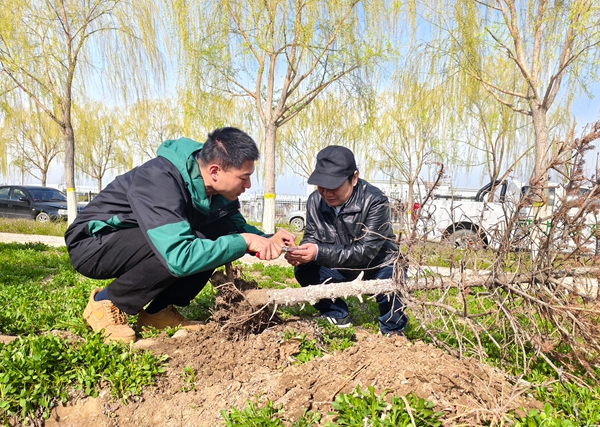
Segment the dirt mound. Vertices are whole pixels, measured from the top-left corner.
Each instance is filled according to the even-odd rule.
[[[298,351],[298,342],[283,339],[286,329],[304,335],[309,339],[318,338],[319,332],[314,322],[298,319],[282,322],[266,310],[258,312],[244,302],[239,290],[251,288],[253,283],[242,283],[236,278],[236,288],[228,287],[226,276],[214,277],[212,283],[220,289],[212,321],[200,332],[180,331],[171,338],[163,337],[138,341],[135,346],[168,355],[168,368],[155,387],[147,389],[143,395],[127,404],[110,400],[107,392],[98,397],[77,399],[55,409],[45,426],[121,426],[222,426],[221,410],[243,409],[247,400],[270,401],[284,406],[286,420],[294,420],[307,409],[327,414],[330,404],[339,393],[350,393],[358,386],[365,388],[371,384],[378,394],[388,391],[388,395],[404,395],[412,392],[435,403],[436,409],[446,411],[449,425],[459,422],[469,425],[477,425],[501,416],[511,409],[541,407],[524,388],[509,382],[504,373],[473,360],[457,360],[439,349],[421,342],[413,342],[401,337],[388,338],[357,330],[357,342],[353,347],[298,365],[293,364],[293,354]],[[193,390],[183,377],[184,369],[188,372],[192,368],[196,379]]]
[[[330,403],[338,393],[349,393],[358,385],[365,387],[372,385],[378,394],[388,389],[390,395],[403,395],[412,392],[435,403],[438,410],[443,410],[456,420],[473,426],[511,409],[538,407],[540,405],[508,381],[503,373],[472,360],[457,360],[433,346],[420,342],[413,343],[401,337],[388,338],[359,332],[358,342],[351,348],[299,365],[292,365],[293,342],[283,341],[282,336],[286,329],[313,336],[315,332],[313,322],[298,320],[275,326],[243,339],[233,339],[214,322],[201,332],[181,332],[177,337],[142,340],[143,346],[169,356],[167,373],[158,381],[157,387],[148,389],[137,401],[127,404],[111,401],[106,392],[98,399],[84,398],[56,408],[46,426],[202,426],[219,426],[222,422],[220,411],[235,407],[242,409],[248,399],[270,400],[282,404],[287,417],[294,419],[306,408],[326,413]],[[182,375],[184,368],[193,368],[196,376],[195,389],[184,393],[186,385]]]

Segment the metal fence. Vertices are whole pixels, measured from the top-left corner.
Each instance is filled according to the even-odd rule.
[[[292,196],[283,196],[281,197],[278,195],[275,201],[275,222],[283,222],[288,212],[296,210],[305,210],[306,204],[306,197]],[[241,212],[247,221],[254,222],[262,222],[264,202],[264,196],[255,196],[255,197],[240,199],[241,208]]]
[[[75,194],[76,194],[77,202],[82,203],[86,203],[91,201],[98,193],[89,191],[87,192],[80,192],[76,191]]]
[[[275,202],[275,217],[276,222],[283,222],[288,212],[296,210],[305,210],[306,206],[306,197],[293,195],[277,195]],[[247,221],[254,222],[262,222],[264,199],[264,195],[245,195],[240,200],[241,212]],[[87,192],[76,192],[77,201],[80,203],[86,203],[92,200],[98,193],[89,191]]]

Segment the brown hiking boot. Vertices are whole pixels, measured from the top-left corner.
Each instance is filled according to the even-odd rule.
[[[139,312],[136,331],[140,332],[144,329],[151,327],[158,329],[164,329],[168,327],[174,328],[180,326],[183,328],[190,330],[199,330],[205,325],[199,321],[189,321],[170,304],[165,308],[154,314],[149,314],[143,309]]]
[[[83,314],[84,318],[94,331],[99,332],[103,330],[106,336],[105,343],[112,341],[122,341],[126,343],[134,342],[136,338],[134,330],[127,324],[126,314],[117,307],[109,300],[95,301],[94,298],[96,294],[102,290],[102,288],[95,288],[92,292],[88,303]]]

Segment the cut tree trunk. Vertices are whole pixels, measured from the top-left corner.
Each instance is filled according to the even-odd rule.
[[[500,274],[494,277],[490,274],[469,274],[449,276],[431,276],[406,279],[403,283],[397,282],[392,279],[368,280],[362,280],[362,275],[352,282],[328,283],[300,288],[270,289],[254,289],[243,292],[246,299],[253,307],[261,307],[269,304],[280,305],[291,305],[303,303],[313,304],[322,299],[344,298],[350,296],[357,296],[362,302],[362,295],[374,295],[395,292],[412,292],[420,290],[444,289],[452,287],[461,289],[478,286],[486,286],[523,285],[538,281],[545,281],[549,278],[560,279],[570,278],[597,273],[598,268],[586,269],[582,268],[565,271],[555,271],[550,275],[539,273],[513,274],[508,273]],[[574,284],[571,280],[570,284],[564,283],[566,287],[572,288]],[[597,293],[597,280],[594,288]]]

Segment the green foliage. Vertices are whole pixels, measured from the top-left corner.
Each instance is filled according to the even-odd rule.
[[[161,360],[132,352],[127,347],[103,344],[99,334],[89,334],[81,316],[91,289],[106,283],[84,278],[72,269],[65,248],[54,248],[40,243],[18,244],[0,244],[0,275],[3,285],[0,289],[0,331],[4,333],[26,335],[53,330],[69,330],[88,338],[85,343],[70,344],[52,336],[28,337],[0,347],[0,420],[12,414],[23,417],[40,408],[45,415],[55,400],[66,400],[68,389],[79,388],[89,395],[96,393],[100,383],[110,384],[112,395],[124,398],[140,392],[144,385],[151,383],[153,377],[161,372]],[[590,389],[567,383],[563,385],[536,388],[538,399],[547,403],[543,410],[530,411],[526,416],[512,419],[519,426],[552,426],[593,425],[600,421],[600,390],[597,386]],[[354,328],[339,328],[317,318],[320,334],[316,340],[307,340],[306,336],[287,331],[285,339],[299,340],[299,352],[295,355],[297,363],[304,363],[329,351],[342,350],[354,344]],[[251,266],[244,266],[244,274],[251,274],[261,288],[278,287],[294,276],[292,267],[268,266],[257,262]],[[361,303],[357,298],[348,297],[353,324],[369,329],[377,330],[378,305],[370,298]],[[208,319],[217,291],[208,283],[190,306],[182,309],[185,317]],[[541,359],[526,379],[539,384],[555,379],[555,372]],[[478,289],[474,287],[467,300],[470,312],[484,312],[489,309],[485,298],[478,297]],[[502,365],[491,337],[485,336],[481,338],[491,365]],[[195,372],[189,366],[182,371],[182,391],[194,390]],[[310,318],[316,312],[311,306],[281,308],[283,314],[297,313]],[[396,399],[398,414],[386,406],[385,417],[396,417],[400,424],[405,421],[404,402]],[[280,411],[268,406],[259,410],[256,406],[231,414],[232,422],[246,412]],[[407,333],[416,340],[426,338],[416,324],[408,326]],[[310,414],[296,421],[296,426],[313,425],[318,414]],[[488,328],[494,339],[501,339],[492,328]],[[272,425],[244,423],[239,418],[240,425]],[[411,400],[410,406],[414,408],[419,404]],[[463,334],[471,334],[470,330],[464,329]],[[430,297],[437,298],[433,291]]]
[[[344,298],[349,308],[351,319],[353,324],[358,325],[374,333],[378,332],[379,328],[378,320],[379,314],[379,308],[374,298],[365,298],[361,302],[357,297],[352,296]]]
[[[579,422],[574,422],[570,420],[562,419],[557,418],[556,412],[550,403],[546,403],[542,411],[536,410],[530,410],[526,416],[516,420],[514,426],[517,427],[578,427],[584,425],[590,425],[588,424],[582,424]]]
[[[167,327],[160,329],[150,326],[148,327],[144,327],[142,332],[139,333],[143,339],[150,338],[155,338],[163,335],[168,337],[172,337],[181,327],[180,326],[174,327]]]
[[[297,333],[292,331],[286,330],[284,334],[284,340],[299,340],[299,351],[293,355],[297,361],[293,364],[302,364],[307,362],[311,360],[316,357],[322,357],[322,351],[317,345],[315,340],[307,340],[305,334],[300,335]]]
[[[182,392],[186,392],[195,390],[196,376],[196,371],[189,365],[183,368],[182,375],[182,383],[183,381]]]
[[[385,399],[385,393],[379,396],[375,394],[373,386],[369,386],[367,390],[362,390],[357,386],[352,394],[339,394],[331,405],[334,410],[331,414],[335,416],[335,420],[326,425],[331,426],[371,426],[376,427],[425,426],[441,426],[441,418],[444,412],[433,412],[434,404],[413,394],[408,395],[403,399],[392,395],[389,404]]]
[[[368,391],[361,391],[358,386],[352,394],[340,394],[332,404],[334,420],[325,424],[330,427],[339,426],[371,426],[375,427],[426,426],[441,426],[441,418],[444,412],[433,412],[433,404],[412,394],[405,397],[406,401],[399,397],[392,397],[389,404],[385,399],[385,393],[379,396],[375,395],[373,387],[368,387]],[[269,399],[264,406],[258,407],[257,402],[248,401],[243,412],[234,407],[230,412],[220,411],[227,427],[283,427],[281,417],[284,411],[281,406],[275,407]],[[308,427],[314,425],[320,421],[320,414],[307,412],[291,425],[297,427]]]
[[[576,424],[554,424],[558,426],[567,425],[595,424],[600,423],[600,386],[596,386],[591,388],[581,387],[571,383],[567,383],[550,388],[544,387],[539,387],[536,389],[538,401],[546,402],[550,402],[552,406],[546,404],[543,411],[536,412],[531,419],[536,419],[546,420],[546,422],[572,422]]]
[[[87,396],[97,396],[99,384],[104,383],[109,385],[113,397],[126,399],[141,392],[143,387],[154,382],[154,377],[164,372],[163,363],[166,357],[157,357],[148,352],[134,352],[131,347],[118,343],[112,342],[108,345],[104,344],[104,338],[102,334],[91,333],[82,341],[70,342],[52,335],[32,336],[17,339],[8,344],[0,345],[0,358],[3,362],[0,368],[0,417],[6,424],[8,416],[14,415],[21,419],[33,415],[36,408],[41,408],[43,417],[47,419],[55,400],[66,401],[69,389],[74,388],[82,390]]]
[[[0,232],[9,233],[51,236],[64,236],[67,228],[67,221],[51,221],[43,223],[37,221],[22,219],[16,219],[0,218]]]
[[[253,280],[257,282],[259,288],[266,289],[282,289],[286,287],[299,287],[298,283],[290,283],[290,279],[294,279],[294,272],[291,266],[268,265],[261,263],[254,263],[249,266],[244,266],[243,273],[243,278],[246,280]]]
[[[284,412],[281,405],[275,408],[272,401],[268,400],[264,407],[258,407],[258,402],[247,401],[244,410],[241,411],[234,407],[228,412],[223,410],[221,413],[227,427],[284,427],[284,424],[280,418]],[[305,413],[297,420],[292,423],[290,427],[309,427],[315,425],[320,421],[321,415],[318,413],[314,413],[306,410]]]
[[[247,401],[244,410],[241,411],[234,407],[228,414],[226,411],[220,411],[227,427],[279,427],[283,425],[278,416],[283,413],[281,406],[275,408],[269,399],[264,407],[257,407],[257,404],[251,401]]]
[[[73,270],[65,248],[55,248],[42,244],[0,244],[0,274],[3,284],[0,288],[0,332],[16,334],[27,334],[56,329],[66,329],[81,333],[85,328],[81,315],[88,298],[90,289],[101,286],[100,282],[84,278]]]
[[[180,307],[179,310],[186,318],[205,321],[211,316],[210,309],[214,307],[217,291],[209,282],[195,298],[188,307]]]
[[[317,324],[320,326],[321,338],[328,351],[343,350],[352,346],[355,340],[355,331],[354,327],[342,328],[332,324],[325,319],[317,318]]]

